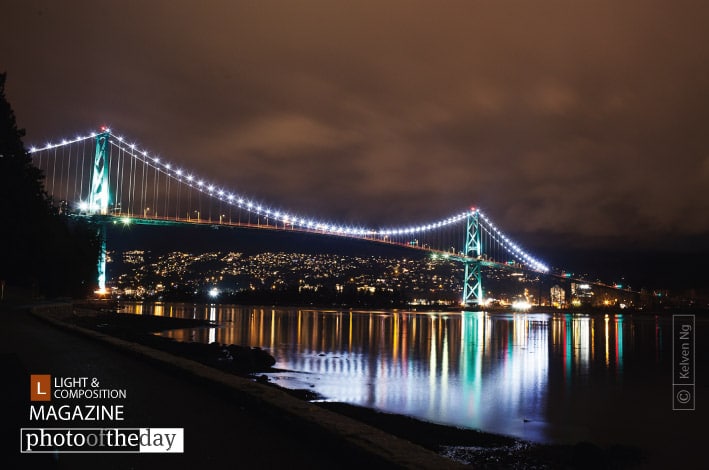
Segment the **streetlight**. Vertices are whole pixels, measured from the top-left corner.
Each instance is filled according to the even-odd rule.
[[[147,218],[147,214],[150,210],[149,206],[148,208],[147,206],[144,210],[144,218]]]

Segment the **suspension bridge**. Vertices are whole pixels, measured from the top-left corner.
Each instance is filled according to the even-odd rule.
[[[550,268],[524,250],[504,233],[479,208],[470,208],[442,219],[408,226],[371,228],[320,220],[295,212],[274,207],[204,179],[187,169],[161,158],[104,127],[97,132],[30,148],[34,164],[44,172],[46,190],[63,210],[74,216],[91,218],[100,224],[102,248],[98,266],[98,292],[106,292],[106,224],[153,224],[157,225],[204,224],[275,230],[288,230],[368,240],[372,242],[399,245],[442,255],[464,264],[462,305],[481,305],[484,301],[482,268],[487,267],[548,273]]]

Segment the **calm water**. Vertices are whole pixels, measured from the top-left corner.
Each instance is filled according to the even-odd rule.
[[[698,374],[697,412],[672,412],[672,329],[671,317],[613,314],[605,315],[516,313],[512,314],[491,314],[479,312],[445,313],[420,313],[381,311],[334,311],[310,309],[179,304],[125,304],[126,312],[213,320],[221,326],[167,332],[163,335],[180,341],[219,342],[263,347],[277,358],[277,367],[286,371],[269,375],[283,387],[311,389],[329,400],[341,401],[446,424],[511,435],[539,442],[577,442],[585,439],[600,444],[623,443],[647,446],[656,444],[691,445],[696,436],[689,432],[704,426],[709,395],[700,367]],[[705,319],[697,318],[697,362],[701,368],[704,349],[700,347],[707,329]]]

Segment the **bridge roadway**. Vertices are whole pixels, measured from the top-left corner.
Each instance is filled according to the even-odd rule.
[[[288,224],[282,226],[266,224],[258,224],[244,222],[220,221],[202,218],[180,218],[153,216],[143,218],[139,215],[116,213],[112,215],[93,215],[75,214],[74,216],[90,219],[98,223],[133,225],[172,226],[192,226],[199,225],[217,227],[283,231],[329,236],[344,237],[414,250],[451,259],[460,262],[477,262],[486,267],[511,270],[523,270],[533,272],[535,271],[517,264],[511,265],[507,263],[486,259],[467,256],[461,253],[453,253],[424,246],[395,241],[389,237],[380,238],[373,234],[361,235],[337,231],[328,231],[320,229],[307,229]]]
[[[111,215],[77,215],[83,218],[88,218],[99,223],[168,226],[186,226],[203,225],[219,227],[281,231],[285,230],[302,233],[330,236],[342,236],[354,239],[404,248],[442,257],[462,263],[471,262],[477,262],[483,267],[513,271],[539,272],[522,265],[468,256],[461,253],[453,253],[422,246],[399,242],[386,238],[378,238],[372,235],[357,235],[313,229],[305,229],[287,224],[281,226],[266,224],[256,224],[244,222],[218,221],[202,218],[172,218],[155,216],[145,217],[134,214],[122,214],[118,213]],[[595,280],[571,277],[569,275],[555,272],[549,272],[544,274],[562,281],[586,284],[605,289],[628,293],[639,294],[639,291],[633,291]]]
[[[462,262],[475,260],[475,258],[418,245],[395,241],[388,236],[380,238],[373,234],[359,235],[342,231],[329,231],[322,229],[308,229],[285,223],[281,226],[264,223],[253,223],[240,221],[236,222],[223,220],[218,221],[205,218],[183,218],[152,216],[143,216],[132,214],[116,213],[109,215],[71,214],[76,217],[87,218],[95,222],[116,225],[185,226],[194,226],[199,225],[203,226],[233,228],[284,231],[325,236],[345,237],[353,239],[395,246],[448,257]],[[482,260],[483,265],[494,267],[509,267],[505,264],[491,261]]]
[[[196,378],[193,370],[161,366],[152,359],[126,351],[125,347],[107,344],[94,333],[88,336],[60,328],[32,315],[25,309],[9,309],[0,305],[0,366],[4,374],[0,395],[2,406],[2,456],[0,468],[132,469],[137,468],[329,468],[393,468],[402,466],[413,468],[456,468],[454,463],[424,449],[370,427],[299,400],[275,389],[232,376],[220,380],[236,379],[253,390],[245,394],[239,389],[215,383],[204,377]],[[69,377],[98,377],[103,388],[127,389],[127,399],[122,401],[125,411],[125,422],[49,422],[44,427],[166,427],[185,428],[184,454],[20,454],[20,428],[43,426],[29,422],[29,377],[30,373]],[[187,360],[213,377],[226,374]],[[264,396],[254,397],[253,387],[258,388]],[[111,404],[110,400],[98,400],[93,404]],[[89,404],[85,401],[62,404]],[[340,431],[332,432],[333,423]]]

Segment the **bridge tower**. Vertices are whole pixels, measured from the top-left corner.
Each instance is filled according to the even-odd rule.
[[[109,204],[109,181],[108,177],[109,169],[109,161],[107,153],[108,144],[110,133],[104,130],[103,132],[96,135],[95,140],[96,144],[91,186],[89,195],[88,212],[92,215],[107,215]],[[101,248],[98,263],[98,293],[105,293],[106,289],[105,283],[106,281],[106,227],[105,223],[100,223],[99,234],[101,242]]]
[[[103,132],[95,136],[96,145],[91,187],[89,197],[88,209],[90,214],[99,214],[104,215],[108,214],[109,198],[109,182],[108,178],[109,166],[107,151],[108,141],[110,136],[109,132]]]
[[[483,250],[479,220],[479,213],[477,209],[472,209],[467,216],[467,226],[466,241],[464,253],[466,258],[464,262],[465,266],[463,300],[463,305],[480,305],[483,301],[482,276],[480,259]]]

